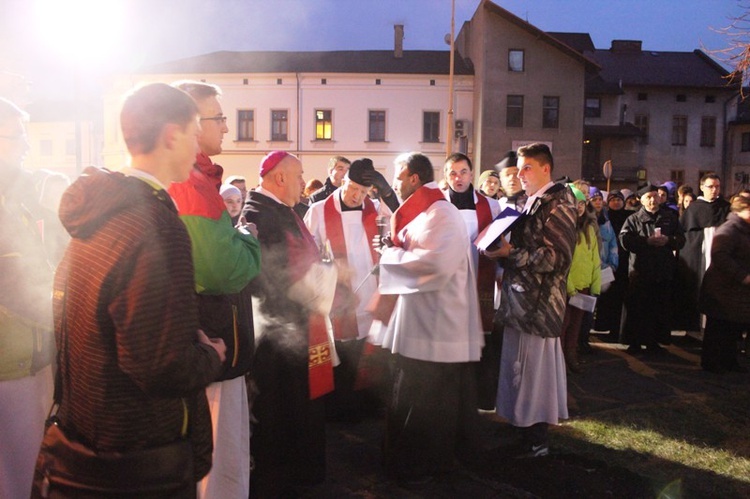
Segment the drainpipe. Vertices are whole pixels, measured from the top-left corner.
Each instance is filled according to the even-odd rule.
[[[301,146],[301,131],[302,119],[300,111],[301,93],[300,74],[295,72],[296,82],[296,114],[297,118],[296,135],[296,153],[298,157],[302,160],[302,156],[301,155],[302,151]]]

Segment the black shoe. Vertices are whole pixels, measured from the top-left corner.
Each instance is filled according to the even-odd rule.
[[[660,356],[666,354],[666,349],[665,349],[658,344],[654,343],[655,344],[651,344],[646,347],[646,353],[650,355],[656,356]]]
[[[630,345],[626,350],[627,353],[632,354],[639,354],[643,352],[641,345]]]

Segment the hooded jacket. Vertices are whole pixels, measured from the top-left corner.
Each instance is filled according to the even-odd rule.
[[[567,299],[566,286],[576,241],[576,222],[577,216],[573,192],[563,184],[555,184],[537,199],[530,211],[522,216],[512,229],[510,242],[514,247],[504,264],[502,314],[505,324],[519,331],[543,337],[560,337]]]
[[[62,426],[83,443],[97,450],[130,450],[154,447],[172,442],[184,436],[185,423],[194,450],[196,480],[208,473],[211,460],[211,423],[204,388],[220,374],[222,366],[213,348],[196,342],[196,332],[199,328],[189,237],[168,194],[139,179],[90,167],[62,196],[59,219],[73,238],[56,274],[53,300],[57,346],[62,351],[58,374],[62,382],[62,402],[58,413]]]

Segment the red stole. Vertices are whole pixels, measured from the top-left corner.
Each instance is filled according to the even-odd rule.
[[[494,293],[496,280],[496,262],[480,253],[478,261],[477,287],[482,325],[484,331],[492,331],[495,313],[494,306]],[[493,220],[488,200],[482,194],[477,194],[477,202],[475,203],[478,226],[478,233],[481,233]]]
[[[358,338],[358,327],[356,317],[356,297],[353,292],[351,283],[338,282],[331,314],[334,332],[334,338],[338,340],[353,339]],[[347,250],[341,214],[335,207],[335,195],[327,198],[324,204],[324,218],[327,237],[331,244],[334,259],[347,263]],[[368,241],[372,241],[378,233],[376,221],[377,212],[370,198],[365,198],[362,213],[362,222],[364,226]],[[379,254],[369,245],[373,262],[377,263]]]
[[[394,213],[391,219],[391,238],[395,246],[401,247],[403,243],[398,236],[399,232],[435,202],[440,201],[446,201],[445,197],[442,191],[438,189],[423,186],[418,189],[410,196],[406,200]],[[386,324],[388,323],[395,307],[398,295],[381,294],[378,298],[373,315],[374,318]]]
[[[316,312],[308,312],[308,360],[309,394],[310,400],[315,399],[334,390],[334,384],[331,346],[328,336],[324,315]],[[302,238],[287,235],[288,249],[288,265],[290,278],[292,282],[304,276],[311,266],[320,261],[318,249],[314,239],[302,221],[293,210],[289,208],[299,228]]]

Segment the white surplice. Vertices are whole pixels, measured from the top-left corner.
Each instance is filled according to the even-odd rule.
[[[362,219],[363,212],[359,210],[342,211],[340,193],[340,188],[332,194],[334,201],[334,207],[341,217],[343,231],[347,252],[347,262],[352,274],[350,280],[352,290],[359,288],[356,294],[359,301],[356,313],[359,339],[367,337],[373,320],[371,313],[366,310],[370,304],[377,289],[377,277],[370,274],[374,264],[370,250],[371,244],[368,238]],[[312,204],[303,219],[320,248],[328,239],[325,222],[325,199]],[[390,217],[391,211],[382,203],[377,206],[379,216]]]
[[[484,340],[478,306],[475,271],[470,254],[470,243],[465,224],[459,211],[450,202],[436,201],[417,216],[399,232],[398,237],[403,243],[402,247],[392,247],[385,250],[380,261],[380,293],[400,295],[386,332],[382,345],[393,353],[414,359],[435,362],[466,362],[479,360]]]

